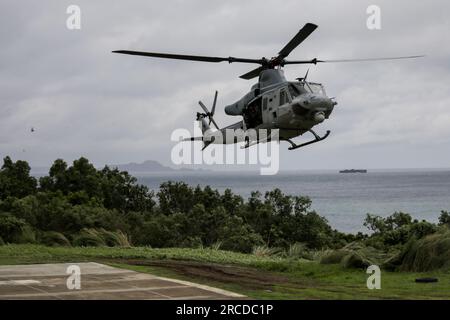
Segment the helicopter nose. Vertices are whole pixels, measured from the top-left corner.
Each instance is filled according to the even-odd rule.
[[[308,102],[309,102],[310,107],[314,109],[318,109],[327,110],[334,106],[334,102],[329,98],[325,96],[323,96],[315,95],[310,98]]]
[[[326,96],[322,95],[310,94],[312,95],[306,95],[298,99],[295,103],[293,108],[295,113],[301,116],[305,116],[316,123],[322,123],[326,118],[326,113],[331,111],[336,103],[330,98]]]

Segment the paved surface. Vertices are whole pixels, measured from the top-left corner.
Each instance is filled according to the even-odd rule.
[[[52,264],[20,265],[0,266],[0,299],[59,299],[66,300],[117,299],[134,299],[138,300],[149,299],[227,299],[240,298],[244,296],[219,289],[178,280],[164,278],[151,275],[112,267],[96,263],[88,263]],[[70,274],[65,273],[70,265],[78,265],[81,272],[80,279],[81,289],[68,290],[67,283]]]

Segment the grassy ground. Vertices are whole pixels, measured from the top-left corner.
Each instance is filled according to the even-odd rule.
[[[345,269],[338,265],[322,265],[318,263],[304,260],[293,260],[275,257],[262,257],[210,249],[187,249],[115,248],[105,248],[47,247],[35,245],[0,245],[0,264],[18,264],[37,263],[94,261],[143,272],[202,283],[241,293],[253,298],[266,299],[450,299],[450,270],[430,273],[381,272],[382,290],[369,290],[366,286],[367,275],[363,269]],[[414,281],[417,277],[438,277],[439,283],[421,284]]]

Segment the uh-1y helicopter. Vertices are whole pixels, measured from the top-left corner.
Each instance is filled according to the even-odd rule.
[[[258,59],[171,54],[123,50],[112,51],[116,53],[152,57],[217,63],[221,62],[259,64],[258,68],[240,76],[240,78],[249,80],[259,76],[258,82],[252,86],[250,92],[236,102],[225,107],[225,114],[233,116],[242,116],[243,120],[220,129],[213,117],[216,109],[217,95],[216,91],[211,111],[199,100],[199,104],[205,113],[197,113],[197,120],[201,122],[203,137],[196,137],[185,139],[190,141],[203,140],[205,149],[210,143],[234,143],[239,142],[236,138],[216,140],[212,137],[206,138],[206,133],[210,132],[210,122],[222,133],[222,137],[226,137],[226,130],[245,131],[252,129],[265,129],[269,130],[278,129],[278,138],[290,143],[289,151],[326,139],[330,133],[329,129],[322,137],[315,133],[312,128],[330,117],[334,107],[337,103],[334,98],[327,97],[323,84],[307,81],[308,71],[305,76],[294,81],[289,81],[285,78],[282,67],[295,64],[313,64],[329,62],[347,62],[392,60],[417,58],[423,56],[410,56],[383,58],[353,59],[339,60],[320,60],[316,58],[309,60],[286,60],[289,54],[300,44],[318,27],[314,24],[308,22],[285,46],[276,56],[269,59],[264,58]],[[314,136],[313,140],[297,145],[291,139],[310,131]],[[245,148],[258,143],[270,141],[270,134],[261,139],[259,135],[252,140],[246,138]],[[204,119],[209,118],[209,123]]]

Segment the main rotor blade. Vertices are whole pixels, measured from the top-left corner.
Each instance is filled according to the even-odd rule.
[[[292,64],[308,64],[327,63],[331,63],[352,62],[356,62],[377,61],[402,60],[403,59],[413,59],[418,58],[425,57],[425,55],[416,55],[412,56],[390,57],[373,58],[351,59],[326,60],[320,60],[316,59],[308,60],[286,61],[284,61],[283,65]]]
[[[318,26],[314,24],[310,23],[307,23],[290,41],[279,53],[279,57],[278,55],[279,60],[281,60],[288,56],[292,51],[309,36]]]
[[[121,50],[111,51],[114,53],[142,56],[161,58],[173,59],[182,60],[196,61],[217,63],[220,62],[227,62],[231,63],[235,62],[246,63],[251,63],[262,64],[265,62],[261,59],[253,59],[230,57],[221,57],[203,56],[191,55],[171,54],[165,53],[145,52],[139,51]]]
[[[325,60],[319,61],[317,62],[331,63],[350,62],[355,62],[374,61],[383,61],[392,60],[411,59],[425,57],[425,55],[413,55],[415,56],[411,56],[391,57],[371,58],[354,59],[350,59],[330,60]]]
[[[240,78],[248,80],[252,79],[259,76],[259,74],[266,68],[262,67],[257,67],[259,68],[254,69],[247,73],[240,76]]]
[[[213,103],[211,112],[211,116],[213,116],[215,112],[216,104],[218,95],[218,91],[215,91],[215,94]]]

